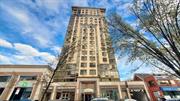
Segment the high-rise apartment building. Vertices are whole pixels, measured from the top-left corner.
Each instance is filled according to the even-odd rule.
[[[72,14],[69,23],[64,45],[65,47],[69,46],[74,48],[70,50],[66,64],[64,67],[60,67],[58,71],[58,73],[56,73],[55,81],[76,81],[78,77],[79,78],[89,78],[91,77],[100,79],[100,81],[119,81],[119,77],[118,73],[113,49],[112,48],[111,42],[109,38],[107,22],[106,22],[104,14],[105,14],[105,9],[101,8],[97,8],[77,7],[73,7],[72,10]],[[67,52],[68,48],[64,48],[66,49],[62,50]]]
[[[108,26],[105,17],[105,8],[77,7],[72,7],[72,15],[71,15],[66,35],[63,49],[60,56],[65,57],[65,61],[61,61],[52,83],[51,86],[54,87],[52,91],[52,95],[51,99],[65,99],[69,101],[91,101],[92,98],[99,97],[106,97],[112,101],[116,101],[120,99],[129,98],[131,96],[128,86],[136,87],[136,85],[140,85],[138,89],[142,89],[141,93],[145,93],[143,82],[135,82],[135,84],[131,82],[130,83],[120,82],[119,76],[113,49],[108,31]],[[60,60],[64,60],[61,57]],[[142,100],[145,101],[147,100]]]

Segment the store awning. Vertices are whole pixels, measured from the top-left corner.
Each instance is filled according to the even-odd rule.
[[[160,87],[160,90],[165,91],[180,91],[180,87]]]

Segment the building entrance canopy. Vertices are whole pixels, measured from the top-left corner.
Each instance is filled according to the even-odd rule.
[[[83,90],[83,93],[94,93],[94,90],[90,88],[87,88]]]

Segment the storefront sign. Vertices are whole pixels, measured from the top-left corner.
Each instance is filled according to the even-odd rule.
[[[94,93],[94,90],[90,88],[86,88],[86,90],[85,88],[83,92],[86,93]]]
[[[159,88],[163,91],[180,91],[180,87],[161,87]]]
[[[20,87],[32,87],[32,82],[27,81],[23,80],[23,81],[18,82],[17,86]]]
[[[141,89],[130,89],[130,92],[141,92],[142,91],[143,92],[145,90]]]

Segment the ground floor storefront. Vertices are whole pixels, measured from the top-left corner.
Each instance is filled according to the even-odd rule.
[[[140,81],[134,82],[135,81],[123,82],[100,82],[99,79],[95,78],[81,78],[76,81],[78,82],[58,82],[52,83],[50,88],[48,92],[52,94],[49,95],[51,95],[50,97],[46,96],[45,101],[52,100],[58,100],[77,101],[90,101],[94,98],[100,97],[107,98],[112,101],[117,101],[129,98],[135,99],[138,101],[149,101],[149,95],[148,95],[146,87],[144,86],[144,82],[138,82]]]
[[[163,87],[160,87],[160,89],[162,92],[163,96],[167,99],[176,98],[180,98],[180,87],[176,87],[167,86]]]
[[[121,81],[113,82],[114,81],[108,82],[102,82],[97,78],[78,78],[76,82],[52,82],[43,100],[46,101],[59,101],[65,100],[70,101],[90,101],[94,98],[100,97],[107,98],[112,101],[117,101],[122,100],[129,98],[135,99],[138,101],[149,101],[149,96],[147,92],[147,89],[143,81],[131,81],[125,82]],[[12,79],[8,85],[4,83],[4,86],[1,86],[0,91],[1,95],[0,98],[6,101],[22,101],[27,100],[40,101],[42,97],[42,95],[45,89],[47,84],[43,84],[43,81],[40,80],[36,81],[30,81],[18,79]]]

